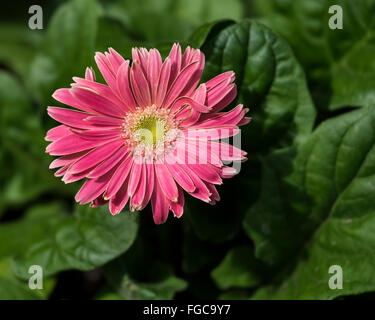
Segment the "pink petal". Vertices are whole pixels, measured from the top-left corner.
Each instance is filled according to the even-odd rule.
[[[211,90],[208,90],[207,95],[207,104],[208,106],[212,107],[212,112],[216,112],[220,111],[228,105],[233,101],[237,94],[236,84],[230,84],[221,89],[221,88],[216,89],[218,86]]]
[[[105,205],[108,201],[104,200],[102,196],[99,196],[99,197],[95,199],[91,202],[90,207],[92,207],[92,208],[101,206]]]
[[[58,177],[62,176],[66,173],[68,168],[69,168],[68,164],[67,166],[65,166],[61,168],[55,172],[54,176]]]
[[[118,141],[109,142],[109,143],[98,147],[94,149],[78,160],[69,168],[69,173],[76,174],[93,167],[108,158],[111,154],[119,149],[123,144],[123,142],[118,140]]]
[[[127,177],[122,185],[114,196],[112,196],[109,202],[109,208],[112,215],[116,215],[116,214],[120,213],[125,206],[128,201],[129,197],[127,189],[128,183],[128,177]]]
[[[205,104],[206,100],[207,92],[206,85],[203,83],[197,88],[193,96],[193,99],[199,103],[203,105]]]
[[[109,117],[103,116],[89,116],[83,120],[88,124],[93,127],[96,127],[97,129],[114,128],[120,128],[123,123],[123,120],[116,118]]]
[[[154,171],[154,164],[152,163],[147,163],[146,161],[146,188],[145,193],[141,207],[140,206],[139,210],[142,210],[147,204],[150,200],[154,189],[155,174]]]
[[[147,77],[150,84],[151,94],[151,99],[154,103],[156,101],[157,93],[157,89],[160,72],[162,64],[162,59],[158,50],[154,49],[151,49],[150,52],[148,62],[147,73]]]
[[[105,160],[93,170],[89,173],[88,178],[96,178],[103,175],[111,169],[116,165],[122,160],[124,161],[129,155],[128,153],[127,155],[127,147],[123,146],[113,153]]]
[[[49,169],[52,169],[64,166],[68,166],[70,165],[79,159],[86,154],[87,154],[87,151],[82,151],[84,152],[75,153],[66,155],[58,158],[51,162]]]
[[[139,178],[139,182],[137,188],[132,197],[130,203],[130,211],[139,210],[143,202],[145,195],[146,191],[147,179],[146,164],[143,162],[141,165],[141,172]],[[130,189],[129,191],[128,189],[128,193],[131,193]],[[129,184],[129,189],[130,187],[130,182]]]
[[[206,187],[207,187],[211,194],[211,197],[210,204],[212,204],[212,205],[216,203],[216,201],[220,201],[220,197],[219,194],[216,189],[215,186],[210,183],[205,183]]]
[[[190,90],[193,79],[194,74],[197,69],[198,63],[199,62],[195,61],[187,66],[180,72],[175,80],[171,85],[169,91],[165,100],[163,104],[165,107],[169,107],[174,100],[180,96],[183,96]]]
[[[121,66],[118,71],[117,76],[116,89],[119,95],[123,100],[126,106],[130,109],[135,109],[136,105],[133,94],[131,89],[129,75],[130,69],[128,60],[126,60]]]
[[[68,171],[65,173],[63,179],[62,177],[62,181],[66,184],[70,183],[75,182],[84,178],[87,177],[88,173],[90,172],[91,168],[88,169],[76,174],[72,174],[69,172],[69,168],[68,167]]]
[[[176,112],[180,109],[187,106],[191,107],[194,110],[202,113],[206,113],[210,111],[210,108],[197,102],[192,99],[188,97],[180,97],[174,101],[171,107],[171,113]]]
[[[115,73],[115,71],[113,67],[107,57],[103,54],[99,52],[97,52],[95,56],[95,60],[100,71],[107,84],[112,88],[115,88],[116,83],[116,79],[117,69]]]
[[[222,184],[222,181],[218,173],[212,169],[211,169],[209,165],[201,164],[188,164],[189,168],[201,179],[213,184]]]
[[[151,104],[151,96],[150,91],[149,84],[140,66],[138,61],[134,60],[130,72],[130,78],[134,96],[138,106],[143,107],[150,106]]]
[[[70,89],[65,88],[56,90],[52,96],[54,99],[62,103],[73,107],[87,112],[97,114],[97,112],[89,106],[88,106],[84,104],[75,97],[74,97],[70,91]]]
[[[175,182],[172,176],[165,165],[162,163],[156,163],[155,166],[155,170],[157,179],[160,185],[160,187],[163,192],[168,199],[174,202],[177,202],[178,198],[178,190]]]
[[[217,140],[227,138],[235,135],[238,134],[239,130],[238,126],[225,125],[224,126],[211,128],[198,128],[196,129],[195,127],[191,128],[186,131],[186,139],[189,139],[197,141],[197,140],[201,140],[205,141],[210,140]]]
[[[205,140],[201,140],[187,139],[183,141],[178,140],[175,145],[175,152],[174,156],[179,164],[205,164],[210,163],[216,166],[221,167],[222,163],[219,157],[215,153],[211,152],[210,141]]]
[[[196,188],[193,192],[189,192],[189,194],[196,198],[208,203],[210,202],[210,198],[211,194],[205,183],[187,166],[183,166],[183,170],[187,173],[193,182]]]
[[[72,84],[72,87],[84,88],[93,91],[97,94],[108,100],[114,104],[117,105],[125,111],[129,111],[130,108],[121,100],[115,95],[113,90],[109,87],[100,83],[94,82],[84,79],[76,77],[73,77],[73,80],[77,82]]]
[[[216,153],[222,160],[227,161],[242,161],[246,159],[245,156],[246,154],[247,153],[227,143],[223,142],[218,142],[212,141],[211,144],[212,152]]]
[[[176,78],[180,72],[181,68],[182,57],[181,56],[181,49],[180,45],[175,43],[172,47],[168,57],[170,59],[171,65],[171,70],[168,85],[169,88],[173,82]]]
[[[84,121],[84,119],[88,117],[90,114],[83,112],[68,109],[64,108],[53,107],[49,107],[48,106],[47,111],[50,117],[59,122],[69,126],[84,129],[89,129],[94,127]]]
[[[172,175],[174,179],[182,188],[188,192],[192,192],[196,189],[194,184],[187,173],[182,169],[178,163],[174,163],[169,164],[167,163],[166,165],[168,169]]]
[[[142,169],[143,165],[141,160],[140,162],[138,158],[133,160],[133,166],[130,173],[129,183],[128,190],[129,196],[133,196],[141,179]]]
[[[97,141],[99,142],[103,140],[107,141],[119,139],[122,133],[119,129],[115,128],[117,129],[96,130],[82,130],[80,131],[75,129],[71,129],[72,132],[81,138],[86,140]]]
[[[80,137],[74,134],[71,134],[60,139],[48,145],[46,149],[46,152],[52,155],[65,155],[91,149],[99,146],[107,142],[109,140],[99,140],[101,141],[93,140],[87,140]]]
[[[95,73],[93,69],[88,67],[87,66],[85,73],[85,79],[95,82],[93,81],[96,81]]]
[[[45,140],[48,141],[54,141],[59,139],[63,137],[71,134],[71,132],[69,128],[63,125],[60,125],[49,130],[46,135]]]
[[[227,71],[211,79],[205,83],[208,90],[223,82],[229,79],[229,83],[231,83],[234,81],[235,77],[235,73],[232,71]]]
[[[141,69],[143,73],[146,79],[147,79],[147,70],[149,53],[148,52],[145,48],[139,48],[141,49],[136,48],[132,48],[132,58],[133,62],[136,61],[139,63],[140,71]]]
[[[164,223],[167,219],[169,211],[169,202],[168,200],[162,191],[159,183],[156,178],[155,180],[154,189],[151,199],[152,209],[153,213],[153,217],[155,224],[160,224]]]
[[[169,58],[166,58],[161,68],[160,74],[158,82],[157,92],[155,100],[155,104],[160,107],[165,98],[168,90],[168,84],[170,76],[171,70],[171,62]]]
[[[120,165],[116,165],[118,166],[118,168],[113,175],[110,180],[106,191],[104,197],[105,199],[109,199],[113,197],[118,191],[123,184],[129,173],[131,169],[133,162],[133,158],[129,155]]]
[[[239,105],[233,109],[227,112],[219,113],[214,113],[202,115],[199,122],[195,126],[195,128],[205,128],[221,126],[226,125],[237,125],[238,122],[243,118],[244,114],[245,113],[241,113],[243,110],[243,104],[242,106],[241,104]],[[249,109],[246,109],[243,111],[247,111]]]
[[[116,167],[115,167],[104,175],[98,178],[94,179],[90,179],[86,181],[78,192],[75,197],[76,202],[78,202],[81,204],[85,204],[91,202],[104,192],[109,182],[111,177],[116,169]]]
[[[120,106],[113,103],[109,100],[101,96],[94,91],[86,88],[73,87],[70,91],[74,97],[78,99],[84,105],[98,113],[104,114],[109,116],[121,118],[126,114],[125,110]]]
[[[173,213],[175,217],[179,218],[181,217],[183,213],[184,201],[184,196],[183,192],[181,188],[178,188],[179,193],[178,198],[178,202],[171,202],[170,204],[170,208]]]
[[[111,64],[113,70],[115,74],[116,74],[121,65],[126,61],[117,51],[110,47],[109,49],[109,53],[105,55]]]

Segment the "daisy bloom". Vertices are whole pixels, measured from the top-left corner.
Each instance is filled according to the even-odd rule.
[[[74,198],[77,202],[95,207],[109,202],[109,210],[114,215],[119,213],[129,201],[130,211],[143,209],[151,200],[154,222],[158,224],[165,222],[170,210],[177,217],[182,217],[184,204],[184,190],[192,196],[212,204],[220,199],[215,186],[222,183],[222,178],[232,177],[236,171],[223,163],[244,161],[246,153],[222,140],[238,134],[240,126],[248,123],[250,119],[244,116],[248,110],[239,105],[230,111],[220,112],[236,97],[235,75],[231,71],[223,73],[205,83],[199,84],[205,61],[203,52],[187,47],[182,55],[180,45],[174,44],[168,57],[163,61],[157,49],[133,49],[131,63],[111,48],[106,53],[96,53],[95,60],[106,84],[97,83],[93,68],[87,68],[84,78],[74,77],[71,88],[58,89],[53,95],[56,100],[73,108],[48,107],[48,115],[62,124],[47,131],[46,140],[51,142],[45,150],[51,155],[58,156],[50,165],[50,169],[59,168],[54,174],[66,183],[87,179]]]

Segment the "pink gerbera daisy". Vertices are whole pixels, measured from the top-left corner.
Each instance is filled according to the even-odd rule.
[[[220,199],[215,186],[222,183],[222,178],[233,176],[235,172],[222,163],[226,161],[245,161],[245,152],[221,140],[237,134],[240,126],[249,122],[249,118],[243,117],[248,110],[239,105],[229,112],[219,112],[237,96],[233,71],[226,72],[198,86],[204,67],[204,56],[202,52],[188,47],[182,56],[180,46],[175,43],[164,63],[157,49],[132,49],[132,62],[125,59],[111,48],[105,54],[97,53],[95,59],[99,69],[107,84],[97,83],[93,68],[87,68],[85,78],[74,77],[72,87],[57,90],[53,95],[56,100],[79,110],[54,107],[48,107],[48,114],[62,124],[48,131],[46,141],[52,141],[45,150],[51,155],[60,156],[51,163],[50,168],[59,168],[55,174],[67,184],[87,177],[74,199],[81,204],[91,203],[93,207],[108,203],[111,214],[118,214],[129,201],[130,210],[141,210],[151,201],[154,220],[157,224],[165,222],[170,209],[177,218],[183,214],[184,190],[192,196],[212,204]]]

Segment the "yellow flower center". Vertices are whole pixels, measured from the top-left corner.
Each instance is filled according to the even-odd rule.
[[[143,142],[147,145],[156,145],[156,143],[162,140],[165,134],[165,121],[158,118],[154,116],[147,116],[140,120],[135,129],[135,140],[139,142]]]

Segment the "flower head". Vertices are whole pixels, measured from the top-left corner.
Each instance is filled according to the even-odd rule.
[[[46,150],[50,155],[60,156],[51,163],[50,168],[59,168],[54,175],[68,183],[87,178],[74,199],[81,204],[91,203],[93,207],[108,203],[112,214],[118,214],[129,201],[130,210],[141,210],[151,201],[154,220],[157,224],[165,222],[170,210],[178,218],[183,214],[184,198],[183,190],[195,197],[212,204],[220,199],[215,186],[234,174],[223,162],[245,160],[245,152],[221,140],[239,133],[238,127],[249,122],[245,115],[248,110],[239,105],[230,111],[220,113],[236,96],[234,72],[226,72],[198,86],[204,67],[204,56],[202,52],[188,47],[182,56],[180,45],[174,44],[167,58],[163,61],[157,49],[132,49],[132,63],[124,58],[111,48],[104,54],[98,52],[94,58],[107,85],[96,82],[93,68],[87,68],[85,78],[74,77],[72,87],[57,90],[53,95],[56,100],[75,109],[48,107],[48,114],[62,124],[48,131],[46,140],[51,141]]]

